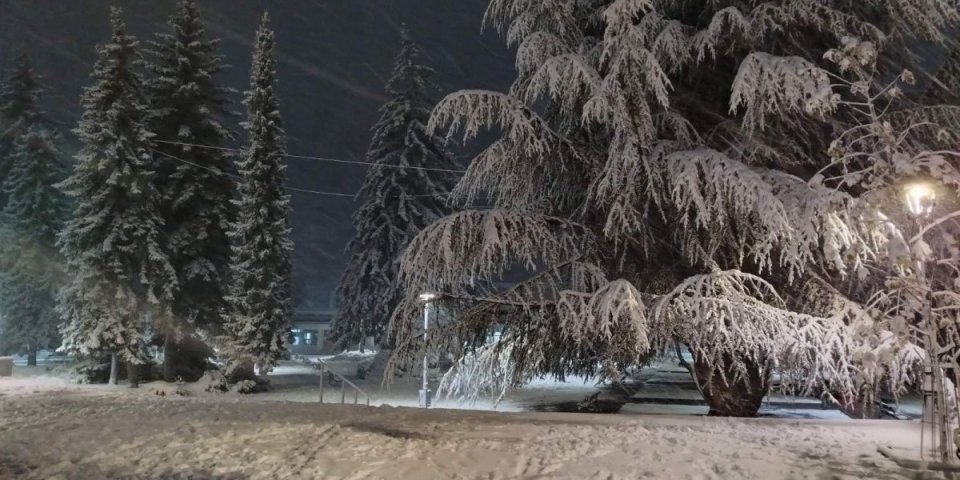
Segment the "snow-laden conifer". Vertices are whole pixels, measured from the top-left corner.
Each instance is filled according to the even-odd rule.
[[[150,148],[151,135],[146,127],[147,106],[143,96],[141,77],[135,69],[137,40],[128,34],[119,8],[111,9],[112,36],[109,42],[98,47],[98,58],[91,75],[92,85],[85,89],[82,100],[83,114],[76,132],[81,145],[72,174],[62,183],[64,191],[74,199],[75,207],[59,239],[59,247],[66,261],[67,281],[59,296],[59,311],[66,323],[62,330],[64,347],[80,356],[114,354],[134,367],[144,361],[145,340],[155,322],[161,322],[170,314],[169,305],[177,286],[175,273],[164,250],[163,221],[159,209],[161,199],[155,185],[157,164]]]
[[[170,260],[177,273],[180,287],[173,300],[171,324],[161,326],[164,337],[164,379],[169,380],[198,378],[206,363],[206,349],[198,344],[197,331],[217,335],[220,331],[228,278],[230,248],[226,233],[233,215],[234,184],[229,175],[232,165],[226,153],[216,147],[223,147],[231,135],[220,122],[229,112],[228,91],[216,79],[224,67],[222,58],[218,55],[219,41],[209,38],[195,0],[180,0],[169,22],[170,32],[157,35],[149,44],[146,66],[148,73],[144,88],[150,104],[148,124],[152,133],[158,171],[157,187],[162,196],[161,211],[165,221]]]
[[[754,415],[775,371],[800,391],[822,386],[848,400],[875,386],[860,374],[865,368],[880,377],[898,377],[905,355],[891,354],[871,363],[865,345],[850,339],[867,331],[851,308],[816,310],[807,302],[783,302],[801,285],[816,279],[851,304],[865,304],[871,285],[862,282],[889,246],[857,170],[869,167],[879,150],[848,144],[883,138],[903,140],[952,136],[950,128],[926,128],[921,112],[952,118],[943,108],[906,110],[875,99],[907,95],[904,87],[884,88],[907,64],[919,38],[953,47],[947,33],[957,26],[956,6],[946,0],[910,0],[851,2],[828,0],[743,1],[574,0],[492,0],[485,19],[518,48],[518,77],[508,93],[467,90],[450,95],[436,106],[429,126],[467,142],[492,126],[501,136],[474,160],[454,193],[467,205],[490,198],[497,209],[444,218],[414,239],[404,257],[401,282],[409,290],[391,325],[401,347],[394,362],[409,362],[425,348],[447,348],[465,353],[497,330],[514,367],[513,384],[537,374],[622,374],[651,352],[674,351],[672,344],[689,346],[696,362],[695,375],[715,414]],[[417,293],[428,290],[446,293],[445,308],[458,313],[423,345],[416,326]],[[918,165],[913,174],[940,175],[951,162],[931,147],[895,157],[894,166]],[[497,287],[512,258],[526,264],[530,277],[505,291]],[[862,69],[879,73],[850,83],[845,91],[837,80]],[[619,312],[630,320],[596,322],[602,311]],[[591,305],[606,305],[593,313],[569,305]],[[865,99],[850,99],[850,92],[874,92]],[[585,284],[583,272],[600,272],[589,277],[601,285]],[[854,162],[831,161],[848,151]],[[835,143],[837,127],[850,133]],[[545,228],[544,215],[554,219],[555,228]],[[890,115],[886,121],[871,117],[871,112]],[[634,288],[604,288],[625,282]],[[631,307],[640,298],[645,308]]]
[[[0,84],[0,183],[4,180],[13,166],[13,157],[16,140],[18,136],[26,132],[40,117],[38,102],[42,89],[27,56],[21,54],[12,68]],[[4,204],[6,200],[0,195],[0,209]]]
[[[285,166],[283,162],[284,136],[275,86],[276,69],[274,32],[269,28],[269,15],[265,13],[255,38],[250,86],[245,99],[248,115],[244,127],[248,135],[247,144],[237,166],[240,177],[238,185],[237,216],[228,233],[231,243],[231,281],[225,325],[226,335],[225,354],[228,360],[227,375],[233,379],[251,378],[256,365],[261,372],[268,372],[286,351],[292,313],[291,292],[291,257],[293,246],[290,236],[291,201],[285,191]]]
[[[0,322],[0,351],[28,355],[28,365],[35,365],[37,351],[44,348],[56,348],[59,344],[59,316],[55,309],[57,291],[62,281],[62,262],[55,242],[67,212],[65,198],[54,185],[63,180],[65,171],[53,135],[40,127],[35,126],[18,137],[11,158],[14,162],[3,186],[3,194],[7,196],[7,202],[0,217],[7,230],[2,252],[9,257],[9,266],[2,274],[3,280],[0,284],[0,298],[3,313]]]
[[[382,342],[390,316],[399,299],[400,289],[396,282],[399,258],[409,242],[420,230],[445,214],[447,197],[456,177],[455,171],[432,171],[424,169],[454,170],[455,164],[443,146],[443,140],[426,132],[432,105],[430,97],[432,69],[421,64],[419,49],[404,29],[393,72],[386,89],[393,98],[381,108],[380,119],[373,128],[373,137],[366,159],[372,164],[359,195],[361,205],[353,217],[357,232],[350,244],[351,259],[343,275],[338,293],[339,312],[334,324],[334,332],[340,344],[355,344],[370,337]]]
[[[0,84],[0,213],[6,203],[8,194],[2,190],[2,186],[10,174],[14,164],[18,139],[42,118],[37,105],[42,89],[26,55],[21,53],[13,67]],[[16,238],[11,225],[7,222],[0,220],[0,274],[7,272],[12,268],[17,256],[15,245]],[[4,317],[3,305],[0,301],[0,318]],[[4,276],[0,275],[0,288],[4,281]],[[18,345],[17,350],[22,349]]]

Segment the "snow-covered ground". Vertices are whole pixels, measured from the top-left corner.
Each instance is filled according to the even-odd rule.
[[[593,382],[585,382],[581,379],[571,379],[565,383],[541,378],[522,389],[510,392],[506,398],[497,404],[487,400],[465,403],[458,400],[442,397],[434,398],[434,406],[448,409],[493,410],[504,412],[514,412],[530,410],[539,405],[570,401],[579,401],[599,389]],[[384,384],[381,377],[373,375],[361,380],[350,376],[357,368],[343,359],[324,360],[339,372],[344,374],[370,396],[371,406],[418,407],[418,391],[421,387],[421,377],[413,376],[395,378],[388,384]],[[315,402],[319,401],[319,373],[311,366],[289,362],[285,362],[270,375],[271,391],[258,395],[259,398],[282,401]],[[324,402],[339,402],[342,396],[341,387],[326,385],[324,396]],[[354,392],[347,386],[344,393],[348,402],[353,402]],[[362,395],[357,399],[361,404],[366,402]],[[431,386],[436,387],[436,381]]]
[[[907,457],[919,457],[919,424],[911,421],[852,421],[835,410],[765,407],[761,419],[739,420],[703,417],[705,406],[690,404],[627,403],[619,416],[523,412],[534,405],[580,399],[598,389],[592,383],[541,380],[510,395],[494,412],[453,410],[457,408],[489,408],[493,405],[463,405],[453,401],[439,401],[440,408],[427,411],[413,408],[419,383],[415,378],[399,379],[388,389],[372,378],[358,382],[372,394],[372,407],[317,403],[316,372],[308,366],[287,362],[271,375],[272,392],[250,396],[205,393],[202,382],[184,387],[189,397],[174,396],[175,385],[151,383],[139,388],[77,385],[52,375],[46,367],[15,369],[15,378],[0,378],[0,478],[127,478],[454,479],[568,478],[573,479],[851,479],[870,478],[894,480],[916,478],[915,472],[903,471],[877,453],[878,446],[891,446]],[[353,368],[343,356],[323,359],[346,370]],[[328,389],[327,402],[339,402],[340,391]]]
[[[888,445],[915,453],[920,432],[915,422],[792,420],[771,419],[737,420],[702,417],[511,413],[352,406],[266,400],[263,396],[211,395],[180,397],[154,395],[149,386],[136,390],[123,388],[43,385],[13,394],[7,387],[30,380],[0,380],[0,478],[73,479],[107,478],[366,479],[508,479],[520,478],[619,479],[653,478],[674,479],[909,479],[914,474],[900,470],[876,453],[877,446]]]

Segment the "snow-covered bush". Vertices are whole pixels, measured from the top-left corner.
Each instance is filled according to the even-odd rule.
[[[241,380],[234,385],[234,389],[237,393],[244,394],[251,394],[256,392],[261,391],[260,387],[256,381],[252,380]]]
[[[229,390],[228,380],[224,374],[218,370],[212,370],[205,373],[202,380],[206,382],[205,391],[212,393],[222,393]]]

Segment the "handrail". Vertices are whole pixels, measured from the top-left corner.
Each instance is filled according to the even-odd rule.
[[[324,388],[324,373],[328,372],[341,382],[341,395],[340,404],[346,403],[346,396],[345,385],[349,385],[354,391],[354,405],[358,404],[359,395],[364,395],[366,406],[370,406],[370,395],[340,374],[335,371],[321,359],[317,359],[313,361],[301,355],[295,355],[294,358],[315,368],[319,366],[320,376],[320,385],[319,402],[323,404]]]

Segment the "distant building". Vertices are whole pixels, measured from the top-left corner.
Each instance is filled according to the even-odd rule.
[[[330,304],[327,308],[305,309],[295,309],[291,328],[290,349],[293,354],[306,355],[312,355],[331,354],[334,347],[329,340],[327,333],[338,310],[335,300],[335,296],[331,295]]]

